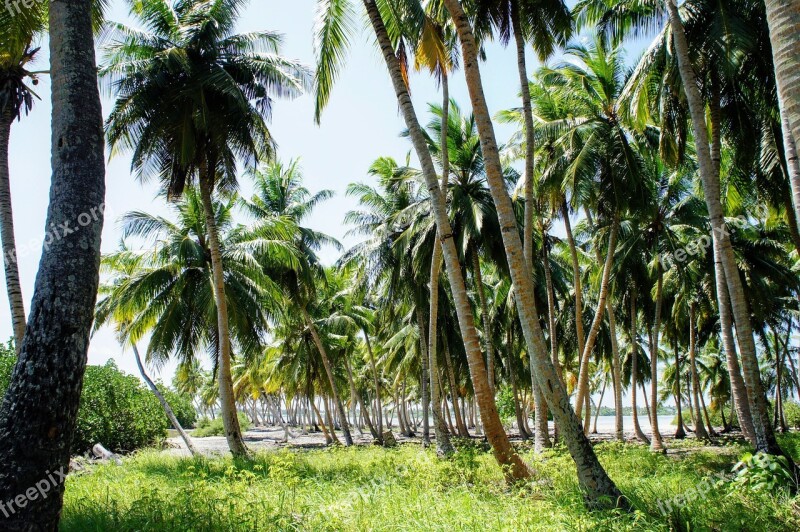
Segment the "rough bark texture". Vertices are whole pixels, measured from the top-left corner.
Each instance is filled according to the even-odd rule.
[[[200,190],[204,210],[206,230],[208,234],[208,245],[211,258],[213,286],[217,315],[219,344],[218,349],[218,376],[219,396],[224,428],[230,451],[235,456],[247,456],[247,450],[244,444],[236,410],[231,369],[231,345],[226,295],[224,283],[224,273],[217,226],[215,221],[212,198],[211,198],[213,183],[208,175],[200,177]]]
[[[2,530],[57,530],[65,485],[58,474],[66,474],[80,397],[99,278],[100,252],[105,186],[102,118],[91,24],[91,2],[87,0],[52,0],[49,5],[50,51],[52,86],[52,138],[51,152],[52,176],[49,206],[46,221],[47,234],[34,289],[30,316],[18,360],[0,410],[0,499],[9,515],[2,515]],[[15,503],[13,513],[8,503],[43,481],[47,483],[48,497],[26,498],[25,505]]]
[[[422,168],[423,177],[431,197],[431,204],[437,228],[438,236],[442,244],[445,263],[453,297],[480,413],[487,439],[499,464],[504,467],[507,478],[524,479],[530,476],[530,471],[513,449],[502,425],[495,403],[488,390],[488,381],[470,304],[447,214],[445,198],[437,182],[435,169],[422,128],[418,120],[405,83],[399,61],[394,52],[387,30],[374,0],[363,0],[366,9],[393,84],[400,108]]]
[[[800,175],[797,171],[797,156],[796,147],[800,140],[800,0],[765,0],[777,87],[786,155],[790,168],[794,163],[795,171],[790,171],[791,185],[797,219],[800,220]]]
[[[429,371],[429,358],[427,352],[426,327],[427,323],[424,319],[424,315],[419,305],[417,308],[417,317],[420,340],[421,370],[421,390],[422,412],[422,443],[423,447],[428,447],[430,443],[429,408],[430,408]]]
[[[492,331],[487,300],[483,283],[479,256],[476,250],[472,251],[472,259],[473,277],[479,302],[483,327],[483,336],[486,359],[488,383],[491,395],[495,398],[494,357],[494,352],[491,331]]]
[[[380,384],[373,351],[369,337],[369,333],[366,329],[363,331],[369,357],[376,397],[376,419],[378,435],[377,438],[382,444],[383,424],[383,417],[381,397]]]
[[[535,300],[533,276],[524,259],[522,245],[511,199],[505,186],[500,158],[493,125],[484,94],[478,59],[478,49],[468,17],[457,0],[445,0],[445,4],[453,20],[462,45],[463,61],[467,84],[485,161],[487,179],[497,212],[505,250],[514,288],[518,313],[528,348],[535,356],[534,371],[577,468],[579,481],[590,505],[611,502],[615,504],[624,504],[621,494],[601,465],[569,404],[569,398],[555,371],[539,323]]]
[[[638,420],[637,393],[638,369],[637,328],[637,309],[636,302],[637,292],[635,286],[631,288],[630,306],[631,306],[630,314],[631,362],[631,394],[632,416],[635,436],[642,442],[649,445],[650,441],[642,430]]]
[[[199,454],[193,444],[191,439],[180,424],[168,402],[152,380],[147,374],[141,359],[137,346],[134,344],[132,347],[138,368],[141,375],[152,392],[158,399],[166,415],[175,429],[183,440],[191,454],[195,456]]]
[[[736,325],[736,335],[739,346],[757,450],[775,454],[783,454],[778,445],[769,418],[766,398],[760,376],[749,310],[725,222],[720,196],[720,175],[715,171],[708,143],[708,130],[705,117],[705,108],[689,53],[689,45],[675,0],[666,0],[679,68],[692,120],[698,163],[711,225],[715,260],[720,260],[723,268],[734,321]]]
[[[10,112],[0,114],[0,237],[2,241],[2,249],[7,292],[10,307],[16,350],[19,355],[25,331],[25,313],[18,268],[10,185],[9,152],[10,131],[14,116]]]
[[[332,366],[327,350],[320,337],[316,327],[311,317],[305,308],[302,310],[306,324],[312,336],[314,342],[320,354],[331,389],[335,406],[345,441],[345,445],[349,446],[353,445],[353,440],[350,431],[346,412],[343,403],[336,387]],[[332,432],[335,427],[331,424]]]

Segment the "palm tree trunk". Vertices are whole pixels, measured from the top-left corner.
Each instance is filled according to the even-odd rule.
[[[447,215],[446,201],[437,182],[435,169],[422,128],[419,123],[405,83],[401,67],[375,0],[363,0],[395,90],[396,96],[417,155],[420,161],[425,182],[431,196],[431,204],[437,228],[438,236],[442,244],[447,273],[449,280],[477,400],[486,435],[498,463],[506,468],[505,472],[508,478],[523,479],[530,477],[530,471],[514,450],[504,430],[493,398],[488,389],[488,381],[472,311]]]
[[[221,413],[229,449],[234,456],[246,456],[248,453],[243,441],[236,410],[232,381],[231,366],[231,344],[221,251],[211,195],[213,184],[212,177],[207,171],[200,177],[200,191],[204,210],[206,229],[208,236],[208,245],[211,257],[213,288],[217,312],[218,332],[218,352],[219,356],[218,365],[218,376],[219,396],[221,404]]]
[[[645,444],[649,445],[650,441],[642,430],[638,420],[637,394],[638,368],[637,329],[637,314],[636,299],[637,295],[636,286],[631,287],[630,306],[630,315],[631,323],[630,327],[631,347],[631,394],[632,414],[635,436]]]
[[[666,452],[659,429],[657,413],[658,409],[658,365],[659,343],[663,301],[663,270],[659,261],[657,265],[657,284],[656,293],[654,326],[651,336],[650,347],[651,369],[651,398],[652,408],[650,412],[651,430],[652,434],[651,443],[651,450],[655,452]]]
[[[186,445],[188,449],[193,456],[197,456],[198,452],[193,444],[192,440],[184,430],[167,401],[163,395],[152,380],[147,374],[143,365],[137,346],[133,343],[132,346],[138,368],[142,377],[152,392],[158,399],[162,406],[167,417]]]
[[[798,230],[798,224],[800,224],[800,161],[797,150],[797,142],[793,136],[785,113],[782,113],[781,121],[786,168],[789,180],[791,191],[791,202],[794,207],[791,218],[795,222],[790,227],[793,231],[793,239]],[[797,250],[800,254],[800,249]]]
[[[518,429],[523,440],[528,440],[529,436],[525,425],[523,411],[519,399],[519,391],[513,364],[513,329],[510,323],[506,330],[506,348],[509,372],[509,380],[512,386],[513,402]]]
[[[347,415],[342,401],[336,387],[332,365],[326,348],[320,338],[316,326],[306,308],[302,307],[302,312],[304,320],[312,336],[314,342],[320,354],[331,389],[333,398],[339,419],[346,446],[353,446],[353,441],[348,424]],[[330,428],[334,429],[333,424]]]
[[[626,504],[619,491],[599,462],[590,442],[582,430],[574,411],[570,407],[569,400],[566,390],[559,380],[551,360],[538,319],[532,273],[526,262],[511,199],[506,188],[499,153],[492,122],[484,94],[478,60],[478,47],[468,18],[458,0],[445,0],[445,4],[453,20],[461,42],[467,83],[485,162],[487,179],[499,219],[506,256],[511,274],[519,317],[528,348],[535,354],[535,363],[532,368],[548,403],[578,470],[578,477],[590,505],[602,504],[601,500],[609,500],[620,505]],[[484,421],[487,436],[490,431],[489,425]]]
[[[608,382],[607,378],[604,380],[600,398],[598,403],[596,409],[594,420],[592,434],[598,434],[597,427],[597,423],[600,411]]]
[[[19,356],[25,331],[25,312],[19,276],[15,238],[10,185],[9,160],[9,153],[10,131],[13,118],[10,112],[0,113],[0,237],[2,241],[2,249],[6,283],[12,321],[16,351]]]
[[[519,6],[516,1],[511,3],[511,19],[517,54],[517,63],[523,109],[525,140],[525,186],[524,191],[525,201],[523,254],[529,271],[533,273],[533,227],[535,214],[534,181],[535,147],[534,127],[532,109],[525,53],[525,43],[520,18]],[[535,408],[534,419],[534,430],[535,452],[540,453],[545,448],[551,447],[547,417],[546,401],[543,394],[538,385],[535,373],[535,365],[533,352],[529,350],[531,361],[532,390],[534,397]],[[550,307],[550,317],[551,357],[555,343],[555,334],[553,312],[550,289],[552,288],[551,282],[548,278],[548,303]],[[545,263],[546,273],[549,279],[549,267]]]
[[[603,321],[603,317],[606,312],[606,302],[609,291],[610,277],[613,264],[613,259],[616,249],[620,224],[619,217],[615,215],[612,222],[609,236],[608,249],[604,264],[599,291],[596,311],[581,357],[576,402],[576,412],[581,412],[580,405],[583,405],[589,392],[589,366],[593,349]],[[588,432],[588,420],[585,420],[584,430]],[[596,250],[598,261],[600,260],[599,250]]]
[[[695,303],[691,302],[689,310],[690,332],[689,356],[692,385],[692,396],[693,406],[696,413],[695,418],[695,434],[698,439],[709,440],[709,435],[703,423],[699,403],[700,385],[696,363],[696,340]]]
[[[575,305],[576,334],[579,354],[582,355],[585,345],[585,339],[583,325],[583,296],[580,266],[576,243],[574,237],[571,225],[569,209],[565,198],[562,204],[562,215],[570,251],[570,255],[573,269],[573,281]],[[556,369],[559,370],[559,377],[564,381],[558,364]],[[621,400],[621,390],[620,392],[620,402]]]
[[[420,350],[422,371],[421,386],[421,391],[423,426],[422,445],[427,448],[430,444],[429,409],[430,400],[428,388],[429,378],[428,373],[429,357],[427,351],[427,343],[425,335],[425,327],[426,323],[424,317],[421,306],[417,305],[416,313],[420,339]]]
[[[609,329],[612,353],[612,374],[614,393],[615,415],[615,437],[619,442],[624,442],[624,433],[622,409],[621,361],[616,328],[616,320],[610,298],[606,302],[606,309],[609,322]]]
[[[745,384],[752,418],[757,450],[773,454],[784,454],[777,443],[769,419],[766,398],[760,376],[749,311],[730,240],[725,224],[720,197],[720,185],[719,172],[715,174],[708,143],[708,130],[705,120],[705,109],[689,54],[689,46],[675,0],[666,0],[680,72],[692,119],[698,162],[711,224],[715,260],[722,261],[736,329],[736,334],[741,353]],[[787,108],[791,120],[792,108]]]
[[[358,428],[359,432],[363,435],[355,413],[356,408],[359,403],[359,394],[357,393],[354,379],[351,365],[346,353],[344,357],[351,397],[351,408],[353,420],[353,424]]]
[[[800,142],[800,64],[797,59],[800,55],[800,40],[798,33],[800,26],[800,0],[765,0],[778,96],[787,161],[794,159],[796,166],[797,162],[796,148],[792,155],[789,151]],[[790,172],[796,217],[800,221],[800,172]]]
[[[377,438],[382,445],[383,441],[383,414],[382,410],[380,384],[375,362],[374,354],[372,349],[368,331],[365,328],[363,331],[366,345],[370,361],[371,371],[372,371],[377,405],[376,409],[377,427],[378,434]]]
[[[684,429],[684,425],[681,400],[680,358],[677,341],[674,346],[675,364],[675,381],[674,386],[677,391],[675,395],[675,400],[677,411],[677,427],[675,435],[675,439],[684,439],[686,436],[686,432]]]
[[[453,407],[453,411],[457,432],[462,438],[469,438],[470,436],[460,409],[458,405],[458,388],[455,376],[454,364],[449,350],[449,346],[445,342],[444,347],[444,355],[445,371],[447,375],[451,394],[451,399]]]
[[[480,259],[476,250],[472,250],[472,255],[473,277],[476,291],[478,295],[483,325],[483,333],[486,356],[487,375],[490,392],[494,398],[496,393],[495,386],[494,353],[491,334],[492,328],[489,313],[488,305],[482,280],[482,276],[480,268]]]
[[[548,327],[550,346],[550,357],[554,366],[558,366],[558,350],[555,315],[556,311],[555,304],[555,296],[551,270],[550,265],[549,252],[547,244],[547,235],[543,224],[541,222],[543,238],[543,266],[545,277],[547,295],[548,313]],[[549,439],[549,433],[546,433],[544,439],[545,446],[549,447],[552,445]],[[547,432],[547,423],[545,418],[544,423],[545,432]],[[534,378],[533,386],[537,385]],[[542,394],[537,389],[535,393]],[[534,268],[531,262],[531,270]],[[542,407],[546,407],[545,403]],[[544,414],[547,414],[545,409]]]
[[[67,473],[71,441],[76,422],[99,278],[100,252],[105,187],[102,115],[97,79],[89,0],[52,0],[49,4],[49,38],[52,84],[52,172],[50,199],[45,228],[69,222],[73,229],[81,216],[90,215],[92,221],[71,233],[62,234],[43,248],[26,334],[0,412],[0,501],[10,501],[55,472]],[[64,488],[63,482],[55,482],[47,496],[30,500],[2,522],[4,530],[57,530]]]

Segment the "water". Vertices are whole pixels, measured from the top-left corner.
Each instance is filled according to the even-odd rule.
[[[597,427],[598,433],[606,433],[613,434],[615,430],[615,416],[599,416],[597,422]],[[673,432],[678,428],[671,423],[675,419],[676,415],[658,415],[658,421],[659,431],[666,433]],[[640,426],[645,433],[651,433],[650,421],[648,417],[640,415],[638,418]],[[633,416],[623,416],[623,428],[626,433],[633,431]],[[591,422],[594,423],[594,417]]]

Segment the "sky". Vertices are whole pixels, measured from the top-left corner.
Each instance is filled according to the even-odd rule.
[[[403,161],[412,146],[398,134],[405,128],[383,60],[362,17],[361,31],[353,38],[347,62],[319,126],[313,122],[313,97],[305,95],[293,100],[275,100],[270,129],[278,144],[278,155],[281,160],[301,159],[305,185],[309,190],[332,189],[336,196],[317,207],[307,225],[337,238],[347,247],[355,243],[343,221],[344,214],[357,206],[355,200],[344,195],[348,182],[371,182],[366,170],[378,156],[390,156]],[[36,89],[41,98],[30,113],[12,126],[10,153],[11,188],[23,295],[28,309],[40,257],[50,180],[50,82],[45,74]],[[282,55],[311,66],[314,61],[312,29],[315,17],[315,0],[253,0],[241,18],[239,31],[271,30],[284,34]],[[119,246],[121,235],[118,219],[128,211],[139,210],[169,216],[169,207],[159,198],[156,183],[141,183],[131,174],[129,154],[122,153],[109,160],[106,171],[106,223],[103,233],[102,252],[112,252]],[[492,113],[519,106],[519,87],[515,53],[495,43],[487,45],[487,60],[481,67],[488,104]],[[94,333],[89,350],[89,364],[102,364],[112,358],[123,371],[138,374],[131,350],[123,350],[108,327]],[[441,96],[434,80],[425,72],[411,74],[411,95],[421,122],[428,122],[428,103],[440,103]],[[451,96],[466,109],[470,100],[460,71],[451,80]],[[108,19],[136,26],[128,16],[127,4],[120,0],[112,0]],[[0,339],[12,336],[10,313],[6,302],[0,302]],[[162,368],[151,368],[154,375],[170,382],[176,364],[169,363]],[[497,123],[496,131],[499,143],[506,142],[514,132],[513,127]],[[39,59],[33,66],[34,71],[48,69],[47,44],[44,40]],[[103,109],[105,117],[114,100],[101,84]],[[323,259],[330,264],[337,258],[335,250],[329,249],[322,252]],[[241,178],[241,193],[247,197],[251,190],[245,178]],[[528,72],[532,72],[538,64],[529,52]],[[634,45],[635,54],[629,54],[634,60],[641,51],[641,45]]]

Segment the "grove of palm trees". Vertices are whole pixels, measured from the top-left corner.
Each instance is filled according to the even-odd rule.
[[[0,358],[0,530],[799,530],[800,510],[800,0],[306,0],[295,2],[231,0],[10,0],[0,7],[0,229],[8,302]]]

